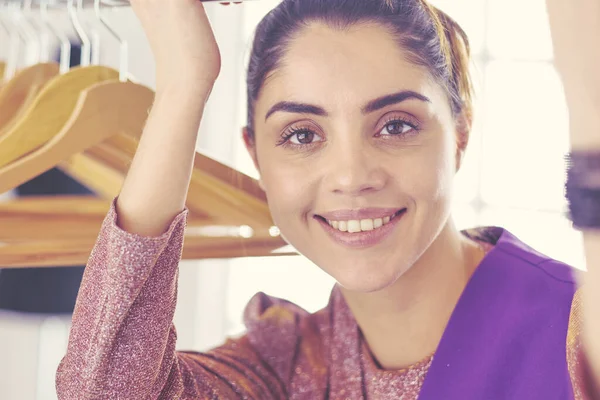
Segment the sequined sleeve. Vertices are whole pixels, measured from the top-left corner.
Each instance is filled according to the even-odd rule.
[[[589,369],[584,351],[582,345],[582,326],[583,318],[581,306],[582,305],[581,288],[575,295],[572,303],[567,338],[567,354],[568,366],[576,400],[596,400],[600,399],[600,393],[595,393],[592,383]]]
[[[253,349],[246,337],[228,341],[224,346],[206,354],[175,352],[176,332],[172,322],[176,304],[178,266],[182,249],[187,212],[178,215],[164,234],[158,237],[147,238],[125,232],[117,226],[114,202],[105,220],[85,272],[74,312],[67,352],[59,366],[56,379],[57,397],[62,400],[106,399],[227,399],[246,398],[263,399],[284,398],[282,385]]]

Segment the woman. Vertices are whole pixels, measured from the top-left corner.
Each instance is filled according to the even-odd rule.
[[[593,154],[574,152],[568,188],[574,223],[585,230],[589,271],[585,288],[578,291],[570,268],[533,251],[508,232],[498,228],[459,232],[450,219],[451,187],[468,142],[472,110],[467,37],[454,21],[422,0],[285,0],[258,25],[248,72],[248,122],[243,138],[260,174],[274,220],[289,243],[339,281],[325,310],[311,315],[284,301],[257,294],[246,309],[247,334],[205,354],[176,352],[172,321],[176,300],[177,274],[186,215],[184,207],[198,129],[204,105],[220,69],[219,52],[201,4],[194,0],[132,0],[132,4],[145,29],[157,62],[157,97],[125,186],[107,217],[88,266],[76,308],[67,355],[58,369],[57,386],[60,399],[285,399],[558,399],[591,398],[600,379],[600,239],[597,233],[600,195],[585,203],[581,195],[598,194],[598,162],[586,162]],[[559,67],[563,74],[572,113],[573,150],[600,150],[600,82],[594,79],[600,58],[591,41],[600,33],[600,0],[550,1]],[[574,31],[587,18],[587,32]],[[583,40],[591,45],[578,51]]]

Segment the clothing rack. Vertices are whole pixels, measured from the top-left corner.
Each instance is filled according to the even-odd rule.
[[[65,7],[70,4],[85,7],[91,7],[95,5],[95,0],[7,0],[8,3],[12,4],[29,6],[34,7],[38,7],[41,5],[48,5],[49,8],[54,8]],[[127,0],[100,0],[100,5],[108,7],[118,7],[129,6],[131,3]],[[224,2],[224,0],[198,0],[204,2]],[[234,0],[239,1],[257,1],[255,0]]]
[[[0,195],[56,167],[90,190],[95,195],[72,196],[64,195],[21,198],[0,202],[0,268],[76,266],[85,264],[94,245],[102,223],[114,197],[118,195],[134,156],[155,94],[149,87],[131,81],[126,62],[121,62],[119,70],[90,62],[88,51],[85,64],[63,70],[63,63],[33,61],[21,66],[0,83]],[[228,258],[293,254],[273,224],[265,195],[256,180],[197,151],[186,206],[190,210],[182,259]],[[0,13],[10,18],[10,11],[27,11],[30,7],[48,6],[67,11],[70,6],[93,6],[101,4],[93,0],[8,0],[0,5]],[[29,24],[28,30],[35,30],[41,25],[52,28],[40,12],[41,24],[30,24],[22,18],[4,25],[4,30],[17,29],[18,24]],[[88,34],[72,8],[69,17],[81,42]],[[61,41],[61,62],[70,51],[69,41],[54,28],[49,30]],[[125,42],[100,14],[95,16],[121,44],[118,50],[126,49]],[[129,2],[121,0],[100,0],[103,6],[126,6]],[[126,53],[120,53],[122,61],[128,59]],[[9,64],[0,59],[0,68]],[[87,46],[95,43],[86,38]]]

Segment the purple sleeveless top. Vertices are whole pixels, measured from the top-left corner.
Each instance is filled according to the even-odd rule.
[[[489,252],[473,275],[459,301],[442,338],[420,395],[421,400],[509,399],[514,400],[562,400],[573,399],[573,391],[567,365],[566,349],[568,325],[573,297],[577,289],[572,269],[533,250],[504,229],[495,247]]]

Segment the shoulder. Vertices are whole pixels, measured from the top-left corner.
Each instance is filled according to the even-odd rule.
[[[526,279],[530,278],[536,281],[544,281],[556,287],[563,287],[574,293],[576,289],[576,276],[579,272],[576,268],[548,256],[530,246],[506,229],[498,227],[485,227],[464,231],[465,235],[475,240],[484,241],[494,246],[489,253],[486,261],[515,274],[516,278]]]
[[[283,382],[289,382],[294,365],[301,356],[300,352],[308,352],[314,354],[323,354],[320,348],[324,345],[323,331],[328,331],[330,306],[312,314],[290,301],[258,293],[249,302],[244,313],[244,320],[247,330],[247,339],[263,361],[269,364]]]
[[[502,303],[519,304],[519,313],[523,318],[523,323],[544,326],[549,323],[566,328],[570,313],[574,295],[577,290],[577,281],[576,277],[578,270],[560,261],[554,259],[531,247],[506,229],[493,227],[495,228],[483,228],[485,234],[476,236],[475,240],[484,240],[494,246],[487,254],[473,276],[472,280],[477,287],[485,292],[494,293],[499,300],[498,309],[502,309],[507,305]],[[467,236],[474,238],[472,231],[468,231]],[[482,232],[481,228],[476,232]]]
[[[306,310],[289,301],[275,297],[270,296],[260,292],[253,296],[247,305],[244,312],[244,321],[248,330],[251,331],[260,326],[269,326],[274,329],[288,330],[295,326],[296,322],[299,318],[307,317],[309,314]]]

